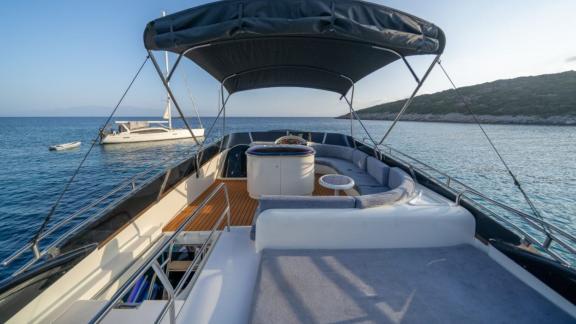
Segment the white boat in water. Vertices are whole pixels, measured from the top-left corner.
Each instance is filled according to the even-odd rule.
[[[49,147],[49,150],[54,151],[59,151],[71,149],[79,147],[81,144],[80,140],[75,142],[65,143],[64,144],[54,145]]]
[[[103,135],[101,139],[102,144],[141,143],[142,142],[159,141],[192,138],[192,136],[189,130],[185,128],[172,128],[169,121],[117,121],[118,128],[117,129]],[[204,128],[195,128],[191,130],[197,139],[202,139],[204,136]],[[169,124],[167,128],[164,124]]]
[[[213,2],[149,22],[144,33],[145,47],[165,88],[171,89],[152,52],[168,50],[190,59],[221,82],[221,103],[216,121],[223,116],[222,137],[201,145],[185,159],[154,167],[125,180],[107,194],[50,224],[50,213],[29,241],[0,264],[13,269],[12,275],[0,283],[0,323],[224,323],[576,323],[576,236],[562,227],[540,217],[535,206],[530,214],[510,206],[518,201],[504,195],[491,198],[419,160],[383,143],[442,55],[446,40],[441,29],[432,23],[394,9],[358,0],[252,0]],[[230,94],[276,86],[292,86],[332,91],[345,99],[350,111],[350,133],[331,133],[320,129],[260,130],[256,124],[252,130],[226,133],[226,103]],[[411,67],[405,56],[432,55],[436,58],[422,77],[409,68],[418,85],[380,141],[376,141],[354,110],[353,93],[356,81],[396,61]],[[128,137],[153,129],[124,123]],[[485,176],[480,172],[464,167],[459,171],[468,176]],[[368,138],[353,128],[359,123]],[[522,188],[509,168],[512,183]]]
[[[200,128],[172,128],[172,101],[169,95],[167,95],[165,108],[163,116],[164,120],[156,121],[117,121],[114,123],[118,126],[115,130],[102,130],[100,144],[113,144],[136,143],[156,141],[174,140],[190,138],[194,138],[197,142],[204,139],[204,129],[196,107],[193,105]],[[169,65],[168,52],[165,52],[166,76],[169,74]]]

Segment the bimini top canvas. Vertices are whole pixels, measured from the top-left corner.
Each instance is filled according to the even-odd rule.
[[[433,24],[411,15],[383,6],[361,1],[343,0],[231,0],[212,3],[189,9],[154,20],[146,26],[144,37],[145,47],[149,50],[164,50],[180,54],[192,60],[222,83],[229,93],[266,87],[289,86],[315,88],[345,94],[352,84],[378,69],[406,56],[432,54],[441,54],[445,46],[445,38],[442,30]]]

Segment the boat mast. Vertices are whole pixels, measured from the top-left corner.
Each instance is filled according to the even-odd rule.
[[[171,100],[169,94],[167,94],[166,100],[167,100],[165,113],[164,114],[164,118],[169,120],[168,121],[168,125],[169,129],[172,129],[171,107]],[[169,60],[168,51],[164,51],[165,57],[166,75],[165,77],[167,78],[170,72],[169,65]],[[165,17],[166,15],[166,11],[162,11],[162,16]]]

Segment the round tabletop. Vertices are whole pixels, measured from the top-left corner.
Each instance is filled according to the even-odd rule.
[[[319,182],[322,186],[329,189],[338,190],[345,190],[352,189],[355,184],[353,179],[347,176],[338,174],[327,174],[320,177]]]

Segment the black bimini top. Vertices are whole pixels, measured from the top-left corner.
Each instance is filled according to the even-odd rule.
[[[147,25],[144,35],[145,48],[149,50],[163,50],[185,55],[222,83],[229,93],[246,90],[279,86],[292,86],[322,89],[345,94],[351,86],[350,81],[356,82],[371,73],[403,57],[412,55],[441,54],[445,45],[445,38],[441,29],[427,21],[387,7],[362,1],[348,0],[230,0],[215,2],[186,10],[154,20]]]

